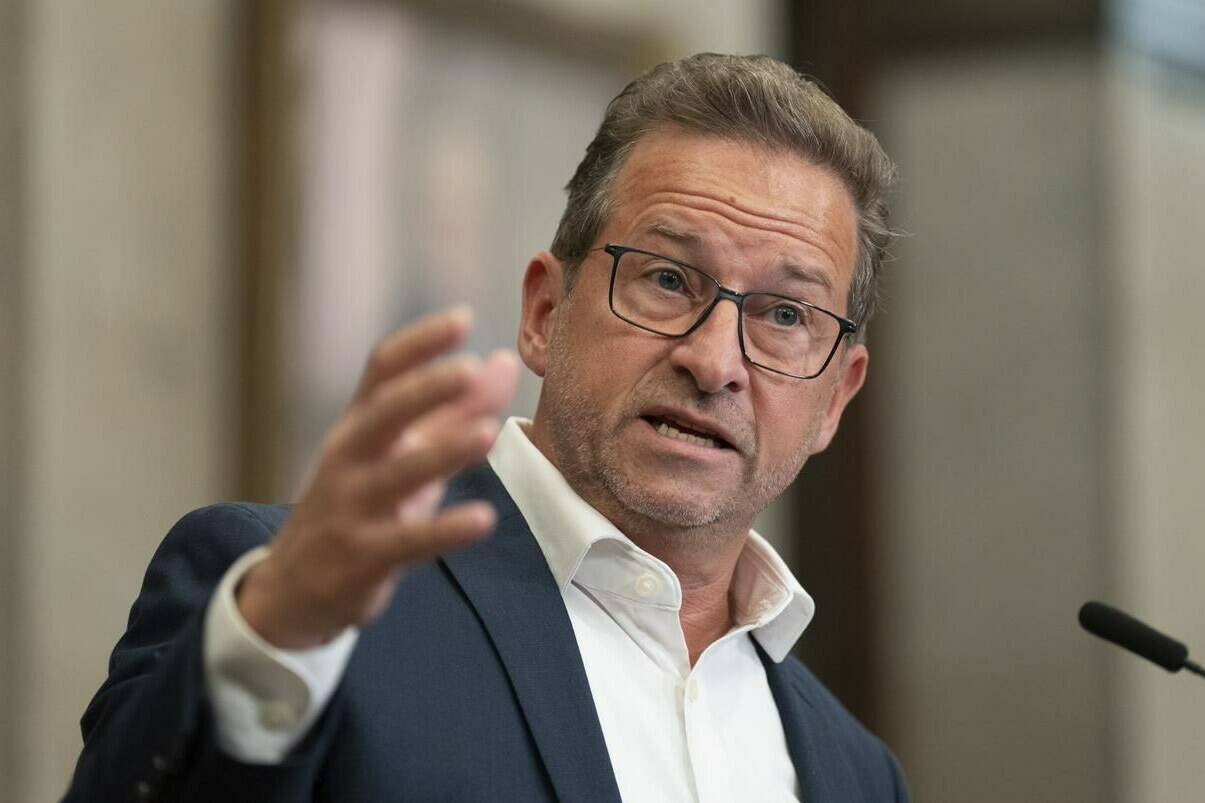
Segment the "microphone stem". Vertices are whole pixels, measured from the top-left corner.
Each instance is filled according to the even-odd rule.
[[[1183,666],[1190,671],[1203,677],[1205,677],[1205,668],[1195,662],[1186,659]]]

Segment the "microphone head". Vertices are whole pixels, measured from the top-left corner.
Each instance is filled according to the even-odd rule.
[[[1159,632],[1119,610],[1103,603],[1092,601],[1084,604],[1079,611],[1079,622],[1088,631],[1137,654],[1172,672],[1178,671],[1184,667],[1188,654],[1188,649],[1184,644]]]

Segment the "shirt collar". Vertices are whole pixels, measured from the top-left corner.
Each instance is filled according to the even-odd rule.
[[[513,417],[506,421],[487,459],[525,519],[541,549],[562,595],[573,582],[628,597],[626,586],[651,574],[665,579],[663,592],[640,602],[680,607],[680,586],[671,568],[639,547],[575,492],[560,472],[530,440],[524,430],[530,420]],[[731,593],[735,626],[748,628],[774,662],[781,662],[813,617],[815,604],[772,546],[752,529],[735,568]],[[636,597],[645,597],[643,589],[635,586]]]

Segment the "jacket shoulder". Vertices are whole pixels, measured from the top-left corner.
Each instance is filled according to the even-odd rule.
[[[228,565],[249,549],[268,543],[286,519],[291,509],[289,505],[271,505],[243,502],[223,502],[198,508],[182,516],[165,536],[150,561],[151,569],[182,569],[181,561],[192,562],[191,570],[205,573],[207,569],[220,568],[219,576]]]
[[[111,658],[110,672],[122,670],[123,658],[142,653],[135,646],[163,645],[183,626],[184,621],[204,607],[213,589],[230,565],[247,551],[269,542],[288,514],[290,507],[285,505],[267,505],[238,502],[225,502],[196,509],[181,517],[163,539],[149,562],[140,593],[131,608],[126,632]]]
[[[238,501],[229,501],[207,505],[188,512],[177,521],[164,540],[164,544],[173,544],[183,538],[208,537],[223,541],[250,538],[267,541],[278,530],[291,512],[292,506],[284,504],[267,504]]]

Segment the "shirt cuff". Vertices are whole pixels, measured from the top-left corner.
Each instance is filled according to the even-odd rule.
[[[203,650],[206,688],[215,720],[217,743],[230,756],[245,763],[278,764],[305,737],[339,684],[358,637],[358,629],[348,628],[326,645],[302,650],[283,650],[264,641],[244,619],[237,607],[234,591],[248,570],[268,555],[268,547],[260,547],[245,554],[226,571],[206,610]]]

